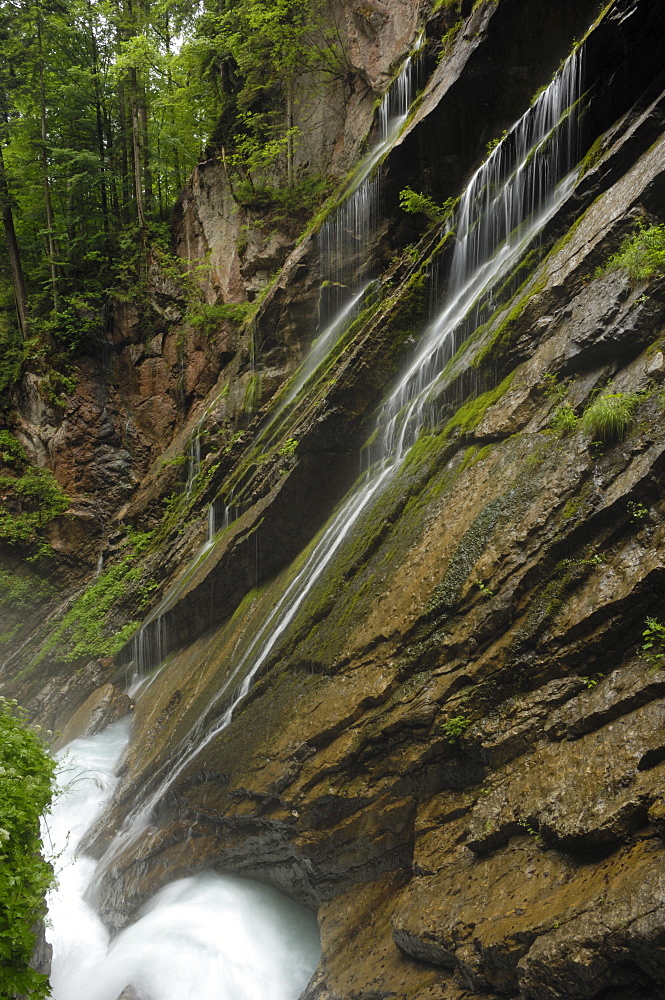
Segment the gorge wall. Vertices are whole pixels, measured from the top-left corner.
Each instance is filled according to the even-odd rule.
[[[324,953],[306,1000],[520,996],[526,1000],[655,1000],[665,995],[664,831],[665,675],[645,648],[646,619],[663,620],[664,543],[665,277],[605,266],[626,240],[665,222],[665,12],[656,0],[543,4],[532,0],[486,0],[438,5],[370,0],[341,4],[352,85],[326,101],[335,112],[300,156],[341,175],[376,138],[372,104],[425,28],[419,71],[423,88],[381,171],[379,207],[368,246],[371,287],[312,377],[289,400],[286,385],[316,337],[323,274],[315,223],[301,238],[235,203],[218,156],[199,164],[175,211],[174,244],[207,305],[228,307],[188,326],[184,287],[156,256],[150,261],[151,310],[116,300],[103,349],[79,361],[78,382],[64,411],[45,400],[36,374],[27,373],[12,402],[11,425],[33,461],[53,469],[72,506],[44,529],[53,557],[28,564],[6,546],[2,565],[33,592],[3,601],[3,687],[65,741],[133,710],[133,730],[114,800],[86,846],[100,858],[95,900],[110,926],[122,928],[156,889],[178,876],[203,870],[239,873],[269,882],[318,911]],[[506,226],[515,250],[490,284],[479,284],[431,363],[436,369],[417,440],[361,509],[350,489],[378,452],[370,438],[383,403],[441,318],[454,277],[463,219],[404,214],[398,196],[408,186],[438,202],[459,197],[483,161],[511,163],[522,132],[510,131],[545,86],[576,46],[571,65],[582,87],[519,168],[479,175],[497,196],[537,160],[561,182],[536,228]],[[607,426],[591,409],[600,401],[627,414],[624,426]],[[557,161],[560,130],[570,128],[571,167]],[[130,700],[124,689],[138,667],[152,679]],[[394,420],[404,430],[414,418],[405,399]]]

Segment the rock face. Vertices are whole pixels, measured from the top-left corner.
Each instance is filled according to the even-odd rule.
[[[282,269],[253,320],[251,368],[247,330],[221,323],[213,338],[188,341],[184,417],[176,402],[173,328],[163,314],[180,307],[156,269],[153,285],[161,332],[148,342],[137,335],[138,318],[118,305],[112,362],[124,392],[102,398],[93,375],[77,401],[58,429],[26,382],[22,432],[34,451],[68,447],[86,423],[95,431],[63,466],[72,480],[102,466],[103,440],[120,462],[119,415],[126,405],[141,441],[108,496],[105,557],[112,567],[123,558],[127,521],[153,533],[136,554],[136,575],[107,615],[118,626],[153,608],[140,642],[110,660],[71,661],[51,646],[39,667],[8,659],[7,683],[47,725],[69,721],[62,736],[91,731],[128,707],[118,693],[130,662],[161,666],[135,706],[133,733],[114,800],[89,843],[100,857],[95,899],[110,926],[120,928],[165,881],[206,869],[236,872],[270,882],[318,911],[324,953],[305,1000],[465,1000],[477,996],[548,1000],[656,1000],[665,994],[664,834],[665,692],[661,645],[645,646],[646,620],[661,624],[665,557],[664,473],[665,279],[657,270],[641,280],[606,264],[628,236],[665,220],[664,10],[648,0],[561,4],[554,15],[534,1],[450,5],[430,22],[430,76],[416,114],[383,168],[383,219],[375,232],[376,258],[386,262],[379,288],[312,380],[286,405],[278,390],[312,337],[319,274],[313,238],[292,249],[286,235],[237,247],[242,210],[230,200],[219,161],[200,164],[181,202],[175,231],[181,252],[191,263],[212,251],[203,287],[208,304],[242,302],[259,288],[265,270]],[[483,146],[528,108],[530,99],[599,13],[584,45],[587,99],[578,168],[540,232],[485,300],[472,337],[452,336],[431,399],[431,418],[405,460],[334,547],[317,547],[357,474],[376,411],[441,302],[455,242],[444,229],[400,217],[394,204],[402,184],[448,198],[477,169]],[[416,31],[416,4],[343,4],[350,61],[373,88],[379,86]],[[176,488],[198,419],[199,476],[181,480],[180,516],[158,515],[161,498]],[[153,795],[152,818],[107,854],[112,829]],[[594,417],[594,405],[610,398],[629,414],[619,431]],[[210,504],[220,530],[202,549]],[[433,177],[435,152],[453,149],[441,176]],[[262,383],[252,407],[245,402],[260,370]],[[299,602],[291,599],[306,578],[314,581]],[[37,656],[40,630],[21,657]],[[557,29],[536,31],[539,13]],[[346,129],[363,102],[352,98]]]
[[[107,683],[94,691],[84,703],[67,722],[55,745],[55,749],[65,746],[74,739],[93,736],[128,714],[133,708],[133,703],[126,693],[111,683]]]

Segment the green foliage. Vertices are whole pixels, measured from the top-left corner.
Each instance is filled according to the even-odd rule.
[[[633,423],[634,413],[640,401],[640,395],[605,391],[596,398],[584,411],[581,420],[584,431],[592,435],[594,439],[606,444],[621,440]]]
[[[627,270],[632,282],[635,284],[646,281],[655,275],[665,273],[665,225],[660,225],[648,227],[641,225],[636,235],[628,238],[623,242],[618,250],[598,273],[603,273],[620,269]]]
[[[278,454],[282,456],[292,454],[296,450],[298,443],[297,439],[293,438],[289,438],[279,449]]]
[[[0,698],[0,989],[4,998],[18,997],[45,998],[51,994],[47,977],[28,968],[35,942],[34,926],[45,913],[44,895],[53,882],[53,870],[40,856],[41,846],[39,824],[40,816],[47,808],[51,800],[54,768],[55,764],[38,732],[27,725],[15,702]]]
[[[449,743],[455,743],[471,724],[472,720],[462,715],[458,715],[450,718],[441,723],[441,727]]]
[[[536,844],[542,843],[542,838],[538,830],[533,827],[527,820],[519,820],[518,825],[522,827],[529,836],[533,839]]]
[[[131,621],[118,631],[110,633],[108,629],[108,618],[114,606],[120,602],[130,590],[136,594],[139,606],[145,609],[157,584],[153,580],[144,580],[144,572],[136,563],[137,558],[148,550],[152,542],[152,533],[141,533],[128,530],[129,553],[98,576],[76,600],[61,620],[54,628],[35,661],[40,662],[47,653],[55,649],[62,661],[69,662],[88,657],[113,656],[122,648],[141,623],[137,620]]]
[[[431,223],[441,222],[450,214],[455,203],[455,199],[448,199],[442,206],[437,204],[430,196],[413,191],[409,186],[401,190],[399,197],[401,209],[410,214],[424,214]]]
[[[644,641],[640,649],[640,652],[643,658],[654,667],[661,668],[665,667],[665,625],[657,619],[653,617],[647,617],[645,620],[645,628],[642,634]]]
[[[47,582],[32,574],[28,575],[19,575],[15,572],[11,573],[0,568],[0,604],[4,608],[12,608],[18,610],[28,610],[38,602],[47,598],[54,592],[54,588]]]
[[[640,521],[641,520],[649,515],[649,509],[641,503],[629,501],[627,507],[629,513],[632,520]]]
[[[50,550],[43,537],[43,530],[50,521],[64,513],[70,505],[69,499],[62,491],[50,470],[29,465],[24,449],[9,431],[0,431],[0,462],[10,474],[0,474],[0,541],[12,546],[20,546],[28,549],[32,557],[49,554]]]
[[[556,398],[563,399],[566,392],[566,382],[560,384],[558,374],[548,372],[543,375],[539,381],[538,386],[541,390],[546,398]]]
[[[260,402],[261,390],[261,376],[253,372],[248,381],[243,402],[243,409],[250,414],[255,412]]]
[[[549,426],[556,433],[563,436],[573,433],[576,429],[579,422],[579,418],[575,412],[574,408],[568,403],[564,403],[555,410]]]
[[[486,148],[486,153],[489,154],[500,144],[507,134],[507,130],[503,130],[505,131],[499,136],[495,137],[487,143]]]
[[[186,322],[193,327],[201,330],[208,338],[217,331],[221,323],[230,321],[240,325],[253,311],[252,303],[231,303],[207,304],[199,302],[190,307],[186,315]]]

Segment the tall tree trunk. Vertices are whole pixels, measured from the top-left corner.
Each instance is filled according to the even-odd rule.
[[[0,206],[9,260],[19,326],[22,338],[27,339],[29,332],[29,325],[26,289],[14,224],[11,202],[5,167],[2,144],[0,142]]]
[[[141,229],[145,229],[145,212],[143,195],[142,174],[141,129],[139,114],[137,70],[133,68],[129,72],[130,79],[131,97],[133,162],[134,183],[137,217]]]
[[[150,149],[148,139],[148,123],[146,90],[144,82],[137,75],[137,87],[138,105],[141,136],[142,168],[146,212],[152,209],[153,191]]]
[[[57,312],[59,308],[59,300],[57,282],[57,270],[54,237],[53,215],[48,170],[46,108],[42,35],[41,12],[37,12],[37,31],[39,66],[39,86],[41,135],[40,158],[42,170],[42,181],[44,192],[48,251],[53,299],[53,308]]]
[[[90,38],[94,87],[97,147],[100,161],[100,202],[102,214],[102,223],[106,241],[109,233],[108,202],[106,180],[106,151],[104,137],[102,103],[99,81],[99,58],[97,42],[94,31],[92,12],[90,0],[87,1],[87,15]]]
[[[119,129],[120,163],[122,213],[122,222],[128,222],[131,216],[130,205],[131,201],[129,171],[129,163],[130,159],[128,138],[129,132],[125,86],[121,82],[118,87],[118,111]]]
[[[293,80],[290,76],[287,82],[287,180],[288,188],[294,187],[294,157],[293,134],[293,105],[294,97],[293,93],[294,89]]]

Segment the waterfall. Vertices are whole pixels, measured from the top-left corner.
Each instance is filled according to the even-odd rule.
[[[347,265],[351,261],[354,276],[357,268],[354,264],[366,259],[378,211],[380,174],[375,168],[396,141],[407,118],[415,96],[418,77],[417,53],[423,41],[422,34],[392,85],[382,99],[377,115],[379,140],[359,166],[351,191],[323,227],[319,245],[322,273],[326,276],[322,287],[320,317],[326,316],[326,325],[292,378],[256,438],[255,445],[265,441],[277,422],[349,327],[374,284],[369,279],[353,292],[341,280],[346,277]],[[150,670],[163,661],[168,651],[167,623],[164,617],[184,590],[192,571],[213,547],[216,534],[214,502],[208,509],[205,542],[192,561],[133,637],[131,661],[135,667],[130,689],[134,694],[141,689]],[[189,499],[202,466],[201,453],[202,430],[207,417],[216,403],[215,398],[198,420],[188,446],[185,494]],[[228,527],[230,507],[226,506],[224,527]],[[347,254],[352,244],[353,254]]]
[[[376,116],[378,140],[356,170],[342,202],[324,223],[319,234],[319,255],[322,280],[319,302],[319,326],[322,330],[270,415],[257,440],[263,439],[282,413],[286,410],[356,317],[375,283],[372,273],[370,248],[379,217],[381,177],[380,164],[397,140],[406,121],[416,96],[419,78],[419,50],[425,38],[421,33],[411,54],[406,58],[398,75],[382,99]]]
[[[58,794],[43,833],[45,846],[51,850],[59,882],[48,898],[50,921],[47,937],[53,947],[51,981],[54,1000],[114,1000],[130,984],[144,1000],[182,1000],[191,996],[201,1000],[296,1000],[308,981],[321,953],[315,916],[271,888],[242,878],[206,873],[174,882],[156,894],[137,921],[123,930],[112,942],[99,917],[84,898],[95,871],[95,860],[78,853],[82,838],[102,812],[116,785],[115,770],[129,738],[129,720],[122,720],[92,738],[75,740],[59,754]]]
[[[213,706],[230,693],[236,678],[242,678],[226,710],[204,737],[201,733],[206,719],[200,719],[196,730],[197,742],[184,753],[173,774],[180,772],[231,721],[237,704],[244,698],[258,669],[265,663],[314,586],[360,518],[398,472],[424,424],[431,395],[456,342],[455,335],[461,326],[470,335],[482,300],[491,294],[492,288],[508,274],[548,220],[570,195],[576,179],[573,169],[579,158],[578,99],[581,85],[582,55],[580,50],[571,56],[555,79],[473,176],[460,202],[456,224],[458,236],[447,294],[438,316],[426,332],[409,365],[380,409],[371,448],[375,460],[323,531],[307,559],[243,653],[214,700]]]
[[[457,239],[448,286],[438,314],[424,334],[410,362],[381,407],[369,449],[372,463],[316,540],[284,592],[232,666],[224,683],[192,728],[186,741],[177,749],[159,786],[131,815],[102,863],[109,866],[118,852],[137,840],[149,823],[152,809],[185,768],[227,727],[257,673],[273,653],[305,601],[361,518],[395,477],[424,425],[433,418],[437,383],[461,336],[468,337],[476,327],[483,302],[491,301],[492,290],[508,276],[549,219],[568,198],[578,177],[574,169],[579,159],[580,96],[584,53],[581,48],[568,59],[555,79],[476,171],[461,198],[455,224]],[[221,715],[218,706],[227,704]]]
[[[185,489],[186,496],[190,497],[193,487],[194,481],[201,471],[201,422],[200,420],[189,443],[187,467],[187,477]]]
[[[335,212],[326,220],[319,235],[319,248],[324,281],[320,303],[320,325],[330,325],[340,313],[346,300],[357,291],[358,284],[366,286],[372,276],[371,244],[380,216],[381,162],[397,140],[406,121],[416,95],[419,76],[418,51],[424,36],[420,36],[412,53],[405,61],[396,79],[381,101],[377,116],[379,138],[376,144],[362,162],[353,177],[351,189]]]

